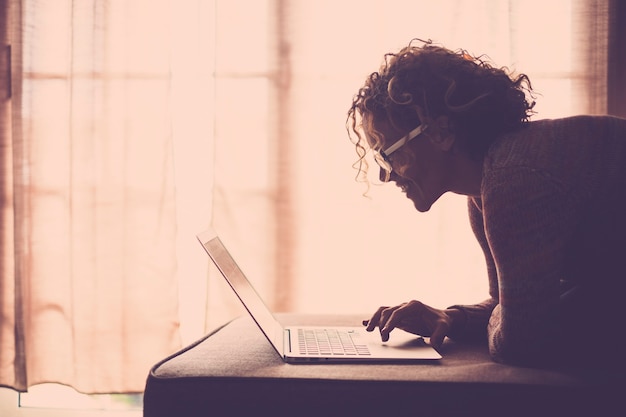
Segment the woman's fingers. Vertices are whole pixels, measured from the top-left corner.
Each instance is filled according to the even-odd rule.
[[[436,324],[431,336],[430,337],[430,345],[436,349],[439,349],[443,343],[444,340],[450,328],[450,324],[440,319]]]
[[[416,334],[423,334],[423,329],[428,327],[428,323],[424,314],[426,307],[423,303],[414,300],[396,307],[390,315],[383,329],[381,329],[381,335],[385,341],[388,340],[390,332],[396,328],[400,328],[406,331]]]
[[[418,301],[414,300],[394,307],[380,307],[370,320],[363,321],[369,331],[373,331],[377,326],[380,332],[382,341],[388,341],[391,333],[394,329],[399,328],[411,333],[424,336],[429,337],[433,346],[440,347],[449,331],[450,325],[450,319],[444,311],[430,307]]]
[[[380,318],[383,311],[389,307],[384,306],[379,308],[369,320],[364,320],[363,323],[364,326],[367,326],[366,329],[369,332],[373,331],[378,325],[379,327]]]

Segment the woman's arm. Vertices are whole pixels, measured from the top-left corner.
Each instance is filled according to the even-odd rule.
[[[485,221],[485,234],[497,272],[497,286],[499,294],[499,303],[494,309],[487,328],[490,351],[494,359],[501,362],[527,364],[542,362],[550,356],[558,331],[558,317],[560,293],[559,284],[564,272],[567,246],[576,227],[578,211],[568,189],[546,173],[522,167],[510,168],[503,170],[494,170],[485,178],[483,192],[483,217]]]

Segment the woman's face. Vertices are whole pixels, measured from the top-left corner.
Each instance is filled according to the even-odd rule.
[[[426,212],[445,192],[449,191],[448,182],[448,161],[446,149],[442,149],[439,130],[435,126],[427,125],[426,130],[409,142],[391,154],[388,158],[392,166],[391,179],[413,203],[416,209],[421,212]],[[408,133],[397,129],[388,122],[378,122],[374,128],[385,138],[385,148],[387,148]],[[370,132],[366,132],[369,144],[373,145]]]

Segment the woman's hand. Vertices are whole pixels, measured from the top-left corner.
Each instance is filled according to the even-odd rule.
[[[444,310],[434,308],[420,302],[414,300],[394,307],[380,307],[372,317],[371,319],[363,322],[367,331],[372,331],[378,326],[383,341],[388,341],[390,332],[395,328],[399,328],[408,332],[422,336],[430,337],[430,344],[435,348],[439,348],[452,327],[461,324],[460,321],[464,319],[463,313],[459,310],[452,309]]]

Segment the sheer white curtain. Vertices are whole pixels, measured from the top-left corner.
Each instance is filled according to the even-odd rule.
[[[383,56],[418,37],[490,57],[494,62],[528,74],[539,94],[537,119],[587,112],[603,112],[606,1],[409,0],[7,0],[0,3],[8,13],[4,44],[12,44],[12,94],[2,98],[2,251],[0,285],[0,384],[22,390],[40,382],[61,382],[85,392],[141,391],[150,365],[224,321],[243,312],[205,257],[193,235],[210,224],[218,230],[269,305],[279,310],[335,313],[360,311],[367,315],[381,304],[392,304],[415,298],[440,306],[483,299],[486,291],[483,258],[469,231],[463,196],[445,196],[429,213],[420,215],[393,186],[373,186],[366,198],[351,166],[357,157],[344,129],[346,109],[367,75],[378,68]],[[581,38],[594,45],[593,66]]]
[[[12,152],[3,156],[12,164],[6,165],[3,180],[13,199],[4,202],[3,243],[15,242],[15,247],[4,246],[2,287],[3,309],[0,355],[0,383],[22,391],[32,384],[55,382],[70,385],[83,392],[142,392],[149,366],[181,346],[178,295],[190,292],[186,283],[176,281],[178,233],[191,240],[194,231],[208,224],[211,172],[212,99],[211,62],[212,37],[203,35],[214,11],[209,3],[188,1],[185,8],[170,0],[97,1],[26,0],[11,1],[13,93],[10,104],[13,130],[2,138]],[[198,179],[193,185],[185,181]]]

